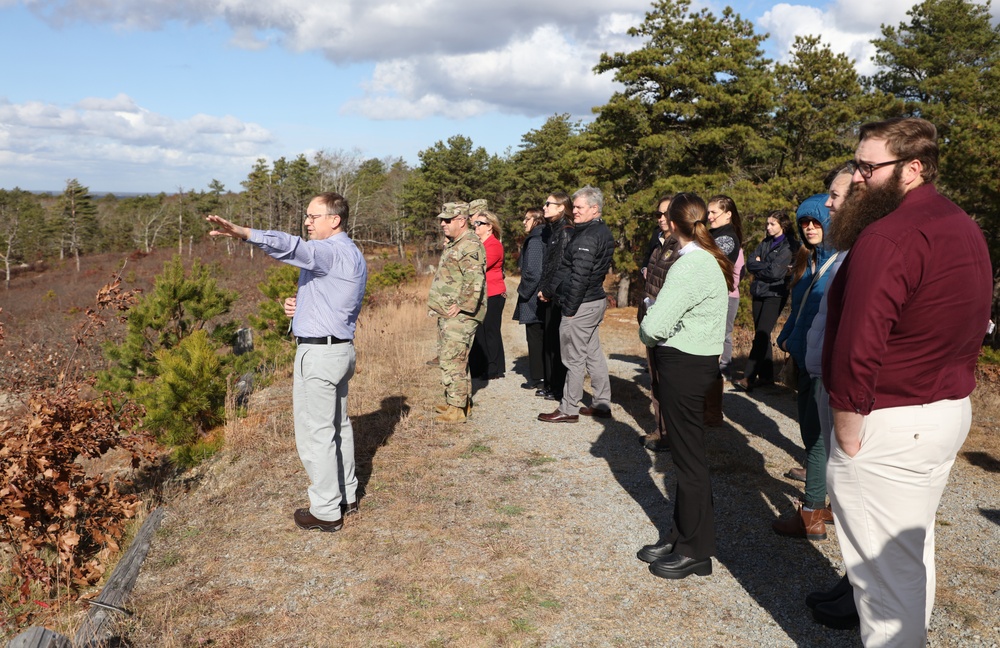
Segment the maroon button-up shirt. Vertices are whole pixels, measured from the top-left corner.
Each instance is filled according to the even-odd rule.
[[[967,397],[975,387],[974,369],[989,321],[992,290],[992,270],[983,232],[961,208],[939,194],[933,185],[923,185],[908,192],[899,208],[863,230],[829,289],[829,306],[823,357],[823,378],[833,408],[867,415],[875,409],[922,404]]]

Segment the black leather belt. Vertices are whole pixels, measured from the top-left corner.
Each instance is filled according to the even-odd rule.
[[[338,338],[333,336],[329,336],[325,337],[316,337],[312,338],[300,337],[296,337],[297,344],[303,344],[326,345],[346,343],[351,342],[351,340]]]

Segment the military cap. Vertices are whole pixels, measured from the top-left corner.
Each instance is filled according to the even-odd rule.
[[[469,211],[470,215],[474,215],[488,211],[488,201],[485,199],[477,199],[469,202]]]
[[[469,204],[462,202],[452,202],[443,204],[442,212],[438,215],[437,219],[449,219],[461,217],[467,217],[470,215]]]

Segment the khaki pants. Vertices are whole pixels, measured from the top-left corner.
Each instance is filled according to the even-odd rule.
[[[358,482],[355,472],[354,440],[351,422],[347,414],[348,384],[355,371],[356,354],[353,342],[330,345],[299,345],[296,352],[293,382],[293,409],[296,445],[300,459],[310,480],[308,491],[311,514],[320,520],[333,521],[341,518],[340,504],[356,503]]]
[[[954,401],[944,400],[925,405],[878,409],[864,419],[860,451],[852,458],[847,456],[833,438],[827,473],[828,484],[841,547],[861,620],[861,632],[865,647],[924,647],[935,594],[934,532],[936,512],[954,460],[971,427],[971,407],[969,398]]]
[[[599,330],[607,305],[607,299],[602,299],[582,303],[573,317],[563,315],[560,325],[560,350],[563,363],[567,371],[563,395],[559,410],[566,414],[578,414],[583,394],[584,377],[589,373],[593,392],[593,406],[600,405],[610,410],[611,402],[610,382],[606,358],[600,345]]]

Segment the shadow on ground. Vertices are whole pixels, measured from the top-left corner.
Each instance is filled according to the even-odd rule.
[[[409,414],[411,407],[407,404],[405,395],[384,398],[379,409],[359,416],[350,417],[355,436],[355,459],[359,499],[366,491],[366,487],[371,478],[374,458],[379,448],[385,444],[393,434],[401,419]]]
[[[783,515],[794,512],[790,501],[799,491],[788,481],[772,477],[764,464],[764,457],[752,447],[742,432],[728,423],[721,427],[707,428],[705,437],[712,472],[717,532],[717,560],[773,619],[797,646],[858,646],[861,640],[857,630],[831,630],[816,624],[803,602],[807,592],[828,589],[840,579],[839,565],[834,565],[808,540],[777,536],[770,527],[775,517],[772,505]],[[614,419],[595,419],[605,427],[591,448],[592,455],[605,459],[618,484],[638,503],[663,538],[671,529],[675,483],[670,454],[645,451],[638,441],[643,432]],[[635,363],[635,373],[630,379],[611,376],[613,401],[643,426],[653,426],[648,395],[648,378],[643,357],[619,356],[617,360]],[[800,452],[793,442],[782,435],[778,423],[763,414],[753,399],[727,392],[723,406],[726,415],[765,440],[796,455]],[[796,405],[784,389],[774,394],[762,393],[753,395],[779,411],[790,414]],[[665,473],[666,499],[660,492],[652,472]],[[834,534],[832,525],[827,533]]]

